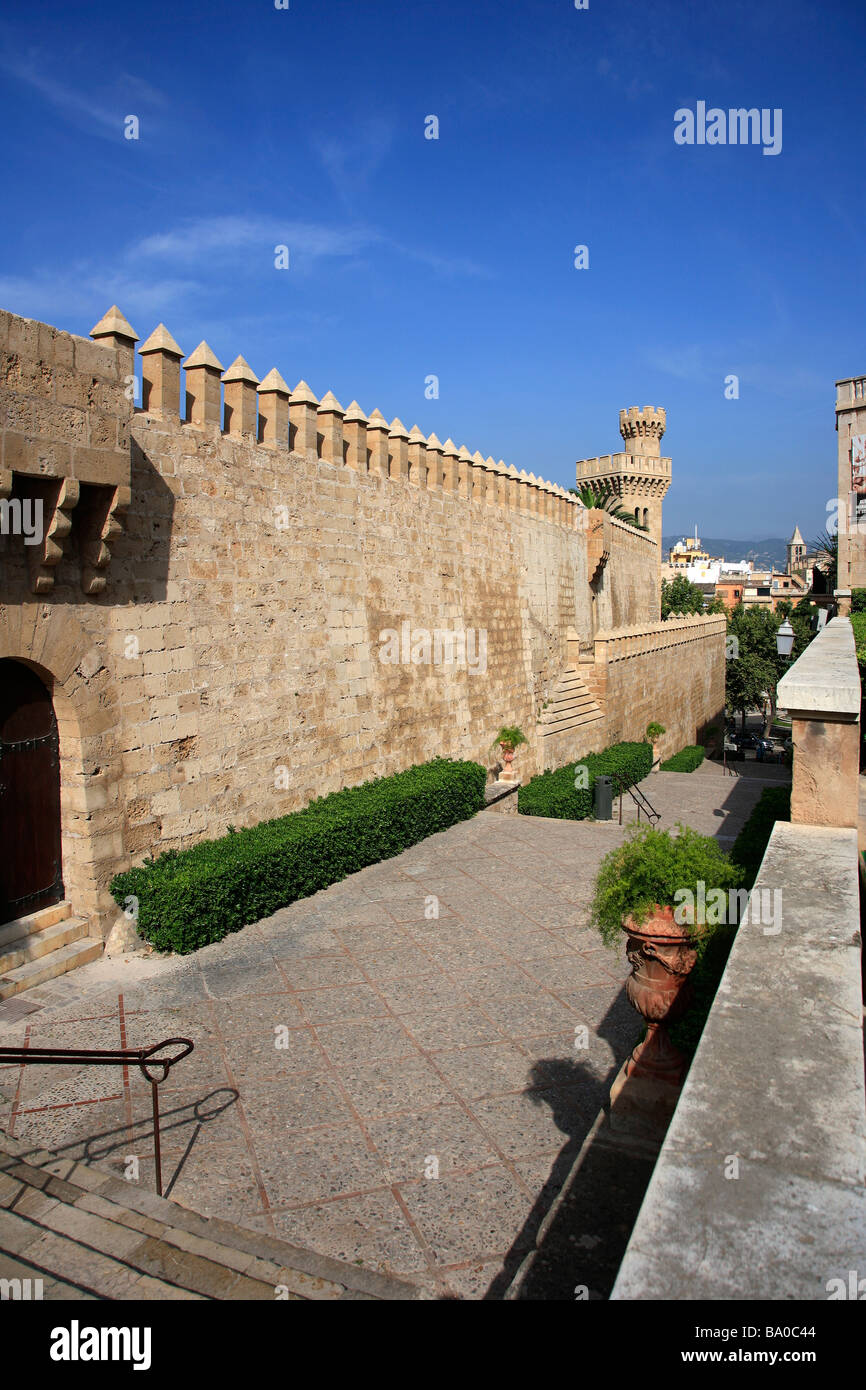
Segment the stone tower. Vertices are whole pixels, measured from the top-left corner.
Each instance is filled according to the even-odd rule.
[[[804,573],[806,569],[806,554],[807,548],[798,527],[796,525],[792,536],[786,546],[787,562],[786,568],[789,575],[793,575],[797,573]]]
[[[671,459],[660,455],[661,442],[666,426],[665,409],[647,406],[642,409],[634,406],[620,412],[620,431],[625,444],[625,452],[578,461],[576,465],[577,485],[597,483],[617,496],[620,505],[648,526],[650,534],[658,544],[661,562],[662,526],[662,503],[671,481]]]

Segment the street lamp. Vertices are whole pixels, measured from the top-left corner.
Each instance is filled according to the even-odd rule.
[[[789,621],[786,617],[778,629],[776,638],[777,652],[780,657],[785,658],[791,658],[795,635],[794,631]]]

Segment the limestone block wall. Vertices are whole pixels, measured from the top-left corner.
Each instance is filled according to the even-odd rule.
[[[241,356],[227,372],[203,342],[181,368],[182,350],[162,324],[143,345],[138,362],[147,409],[133,410],[129,384],[136,369],[135,332],[115,308],[95,328],[96,343],[0,312],[0,470],[8,494],[48,487],[53,538],[35,566],[21,535],[0,535],[0,656],[28,662],[51,688],[59,724],[64,882],[74,906],[103,935],[118,918],[106,885],[128,863],[299,808],[313,797],[441,755],[495,761],[493,739],[501,724],[518,724],[530,738],[517,763],[524,779],[542,768],[538,715],[569,660],[569,634],[595,653],[596,693],[606,712],[597,745],[641,735],[651,717],[668,724],[670,751],[723,704],[723,619],[659,625],[658,546],[651,538],[607,517],[591,542],[586,509],[559,487],[372,413],[314,394],[303,381],[291,391],[275,369],[260,382]],[[565,763],[585,752],[580,729],[557,737],[557,756]]]
[[[531,739],[518,757],[524,778],[540,768],[537,715],[565,665],[569,631],[591,640],[594,626],[658,616],[658,547],[626,526],[612,526],[605,584],[589,592],[585,509],[563,491],[529,475],[352,407],[345,411],[330,393],[320,402],[303,382],[291,392],[275,370],[260,383],[241,357],[226,374],[205,343],[180,368],[181,350],[163,326],[144,343],[140,363],[148,409],[132,410],[135,333],[115,309],[97,327],[98,343],[0,313],[0,471],[12,492],[50,487],[52,538],[36,568],[21,535],[0,535],[0,656],[28,662],[52,690],[60,735],[64,883],[76,911],[90,915],[95,933],[106,933],[118,915],[106,888],[113,874],[134,860],[299,808],[315,796],[443,754],[489,762],[499,725],[518,723]],[[444,633],[456,641],[456,662],[448,663]],[[563,738],[563,761],[582,751]],[[95,508],[86,488],[110,500]]]
[[[723,615],[697,615],[597,633],[595,644],[595,665],[586,681],[606,712],[605,744],[643,739],[648,723],[657,721],[665,726],[666,732],[659,742],[663,761],[684,746],[697,743],[709,724],[724,726],[725,678],[725,619]]]

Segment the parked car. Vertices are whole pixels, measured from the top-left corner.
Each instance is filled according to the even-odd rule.
[[[751,732],[737,733],[733,737],[741,749],[756,749],[758,741],[758,735]]]
[[[757,760],[762,761],[768,757],[772,757],[775,752],[773,739],[764,737],[756,737],[755,741],[756,755]]]

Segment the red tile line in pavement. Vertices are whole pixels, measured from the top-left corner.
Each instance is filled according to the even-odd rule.
[[[133,1129],[134,1125],[128,1065],[125,1061],[122,1065],[122,1070],[124,1105],[127,1127],[127,1143],[131,1146],[133,1142]],[[123,995],[121,991],[118,995],[118,1017],[120,1033],[120,1045],[122,1050],[127,1050],[127,1035]],[[154,1135],[154,1145],[157,1140]]]
[[[18,1113],[21,1090],[25,1068],[23,1063],[19,1063],[19,1073],[16,1085],[16,1090],[13,1099],[12,1108],[10,1113],[9,1134],[14,1137]],[[25,1025],[24,1048],[29,1048],[31,1030],[31,1024]]]
[[[374,979],[367,973],[361,960],[353,954],[350,947],[343,944],[343,950],[355,964],[392,1019],[397,1022],[409,1040],[430,1066],[464,1113],[482,1134],[499,1161],[526,1197],[534,1204],[538,1194],[531,1189],[518,1170],[515,1162],[507,1156],[462,1095],[435,1063],[434,1056],[417,1041],[401,1016],[393,1012]],[[410,1213],[397,1183],[388,1186],[419,1246],[433,1276],[439,1276],[445,1267],[438,1262]],[[343,1086],[338,1073],[317,1033],[319,1025],[307,1021],[349,1109],[362,1132],[370,1150],[384,1163],[349,1095]],[[306,991],[295,989],[280,961],[275,959],[277,969],[286,982],[288,993],[294,997],[305,1017],[303,996]],[[335,1198],[291,1204],[290,1211],[346,1199],[351,1194],[344,1193]],[[499,1165],[491,1162],[460,1170],[468,1173]],[[499,1027],[479,1005],[479,1011],[498,1031]],[[531,1055],[517,1040],[513,1040],[529,1061]],[[411,942],[412,938],[400,925],[395,923],[402,934]],[[432,961],[447,978],[451,978],[438,962]],[[366,1188],[369,1193],[377,1188]],[[500,1257],[508,1251],[498,1252]]]
[[[230,1064],[214,1000],[209,998],[207,1001],[214,1029],[217,1035],[228,1084],[237,1094],[236,1104],[238,1118],[250,1158],[252,1173],[258,1191],[261,1208],[271,1234],[277,1234],[274,1224],[266,1188],[254,1146],[241,1095],[241,1089],[236,1080]]]
[[[389,1184],[384,1181],[384,1159],[373,1141],[365,1124],[326,1049],[318,1034],[317,1028],[306,1015],[303,1003],[303,992],[295,988],[281,962],[274,958],[277,971],[285,982],[289,995],[295,997],[302,1014],[335,1084],[364,1139],[369,1153],[383,1164],[383,1182],[364,1191],[374,1192],[387,1188],[402,1214],[426,1264],[428,1273],[441,1288],[441,1279],[433,1251],[411,1215],[395,1184]],[[305,1204],[296,1204],[291,1210],[322,1204],[313,1201]],[[343,952],[352,959],[347,947],[343,946]],[[353,1194],[339,1194],[344,1200]]]

